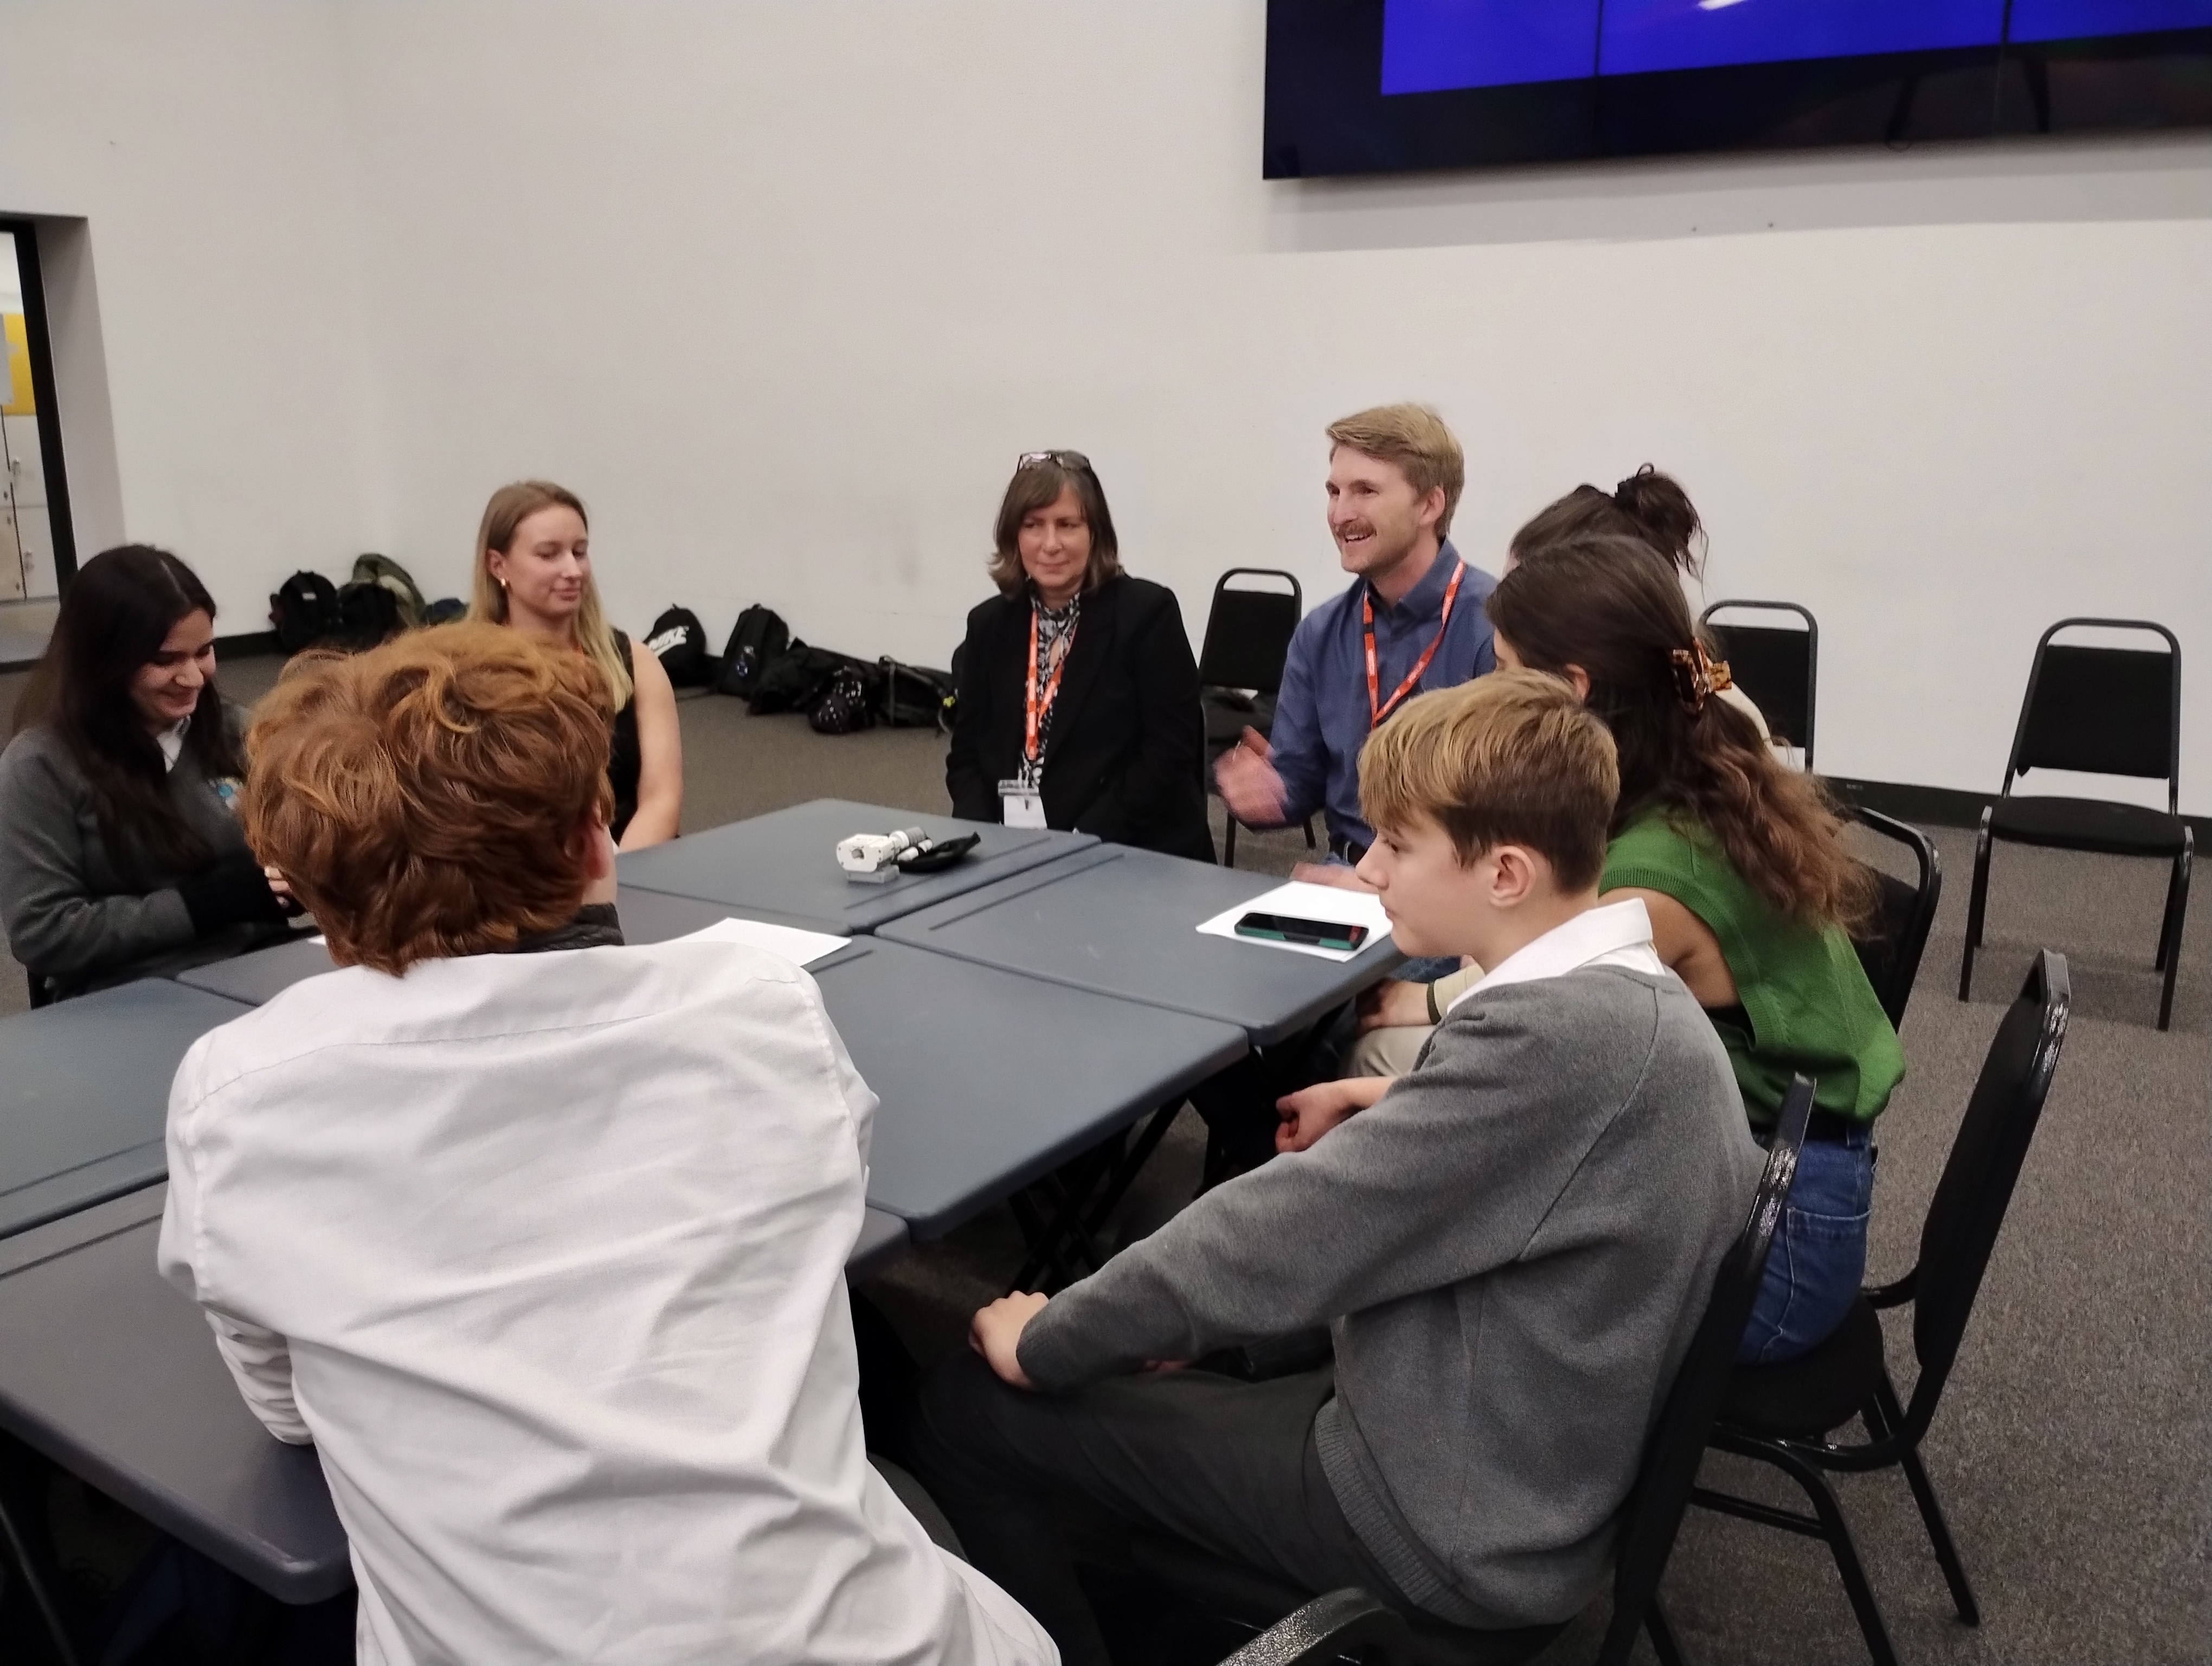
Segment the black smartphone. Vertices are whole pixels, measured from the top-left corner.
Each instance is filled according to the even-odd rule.
[[[1238,935],[1348,952],[1358,950],[1370,933],[1364,926],[1253,912],[1237,920],[1233,930]]]

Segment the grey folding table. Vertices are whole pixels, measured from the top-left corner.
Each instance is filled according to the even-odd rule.
[[[308,977],[334,970],[325,945],[313,938],[302,939],[227,960],[194,967],[173,974],[177,982],[251,1006],[261,1005],[285,988]],[[624,885],[618,888],[617,907],[626,941],[641,944],[665,941],[710,927],[738,910],[694,898],[652,892]],[[769,917],[775,923],[797,924],[788,917]]]
[[[842,934],[869,933],[891,919],[1098,844],[1091,835],[1016,828],[837,800],[817,800],[673,841],[619,858],[620,879],[626,885],[714,902],[751,917],[783,920]],[[835,859],[835,846],[854,833],[884,833],[917,826],[936,840],[975,833],[982,842],[951,868],[928,875],[900,875],[879,885],[848,879]]]
[[[918,1237],[935,1237],[1237,1060],[1246,1049],[1243,1032],[1229,1025],[1092,994],[865,937],[811,967],[852,1059],[880,1100],[871,1152],[870,1204],[910,1224]],[[331,969],[325,949],[304,940],[180,973],[179,978],[249,1004],[259,1004],[295,982]],[[639,892],[625,885],[617,901],[627,938],[643,943],[683,935],[741,911],[718,903]]]
[[[885,939],[1016,974],[1238,1025],[1256,1046],[1277,1043],[1378,980],[1404,958],[1386,934],[1344,963],[1197,932],[1198,924],[1279,885],[1277,878],[1113,845],[1103,845],[885,923],[878,931]]]
[[[1243,1055],[1244,1035],[1226,1025],[1087,994],[866,937],[811,967],[849,1055],[878,1098],[871,1154],[870,1203],[905,1218],[918,1237],[933,1238],[1130,1124]]]
[[[246,1407],[198,1308],[159,1277],[155,1257],[167,1185],[155,1184],[0,1243],[0,1426],[167,1532],[282,1602],[306,1604],[331,1596],[351,1583],[346,1543],[314,1450],[276,1441]],[[869,1209],[847,1267],[858,1277],[894,1256],[908,1240],[904,1222]]]
[[[0,1019],[0,1239],[154,1183],[166,1177],[166,1116],[171,1082],[185,1053],[201,1035],[246,1011],[238,1002],[155,977]]]

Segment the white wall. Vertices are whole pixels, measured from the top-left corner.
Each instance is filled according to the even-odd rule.
[[[1823,621],[1822,766],[1836,773],[1978,789],[1995,786],[2036,631],[2067,612],[2148,613],[2176,627],[2191,659],[2186,806],[2212,812],[2212,139],[2180,139],[1626,165],[1394,181],[1264,183],[1258,177],[1263,0],[589,0],[125,9],[11,3],[0,73],[0,207],[88,216],[97,254],[128,522],[199,559],[241,619],[297,560],[384,547],[435,589],[457,590],[483,494],[526,471],[562,477],[592,502],[603,587],[633,628],[681,599],[720,633],[745,601],[770,601],[810,640],[944,662],[975,599],[992,508],[1018,450],[1073,444],[1098,462],[1134,569],[1176,586],[1195,636],[1212,575],[1237,562],[1292,567],[1316,596],[1337,582],[1321,517],[1322,424],[1359,404],[1415,396],[1442,406],[1471,453],[1458,540],[1478,560],[1559,489],[1655,459],[1687,481],[1714,531],[1711,592],[1799,599]],[[215,453],[265,483],[259,496],[206,477]],[[198,333],[168,339],[185,290]]]
[[[192,3],[0,0],[0,212],[54,217],[42,231],[66,451],[82,556],[121,536],[172,544],[210,580],[226,632],[266,629],[267,594],[298,566],[332,567],[372,543],[379,486],[359,278],[362,223],[353,192],[335,9],[310,0]],[[78,392],[88,358],[106,367],[109,410]]]

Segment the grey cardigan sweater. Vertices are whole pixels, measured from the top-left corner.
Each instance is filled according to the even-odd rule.
[[[65,993],[234,954],[268,933],[243,926],[198,939],[176,884],[185,873],[142,868],[109,848],[99,828],[88,782],[73,756],[51,731],[40,725],[21,732],[0,753],[0,915],[12,953],[33,976],[50,978]],[[206,839],[216,859],[246,849],[240,827],[188,747],[168,773],[168,789],[182,816]]]
[[[1052,1300],[1025,1328],[1018,1359],[1040,1388],[1060,1391],[1157,1359],[1193,1358],[1223,1347],[1331,1322],[1336,1349],[1335,1391],[1312,1427],[1324,1473],[1351,1526],[1407,1596],[1449,1621],[1498,1627],[1565,1620],[1583,1607],[1606,1574],[1614,1528],[1648,1436],[1705,1307],[1721,1256],[1744,1222],[1765,1158],[1750,1136],[1726,1054],[1710,1022],[1675,978],[1587,966],[1565,976],[1479,992],[1446,1017],[1410,1075],[1305,1152],[1282,1157],[1203,1196],[1164,1226]]]

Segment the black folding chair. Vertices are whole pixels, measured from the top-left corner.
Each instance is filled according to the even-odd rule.
[[[2181,656],[2173,632],[2151,621],[2078,617],[2062,620],[2047,629],[2039,641],[1999,799],[1984,809],[1979,826],[1960,987],[1960,1000],[1969,999],[1975,956],[1983,939],[1989,865],[1994,842],[2001,840],[2036,846],[2172,860],[2154,970],[2164,973],[2157,1028],[2169,1028],[2193,858],[2193,832],[2179,814]],[[2060,796],[2012,797],[2014,780],[2034,767],[2166,781],[2169,802],[2166,812],[2106,800]],[[2052,644],[2057,633],[2077,626],[2154,633],[2165,642],[2164,650]]]
[[[1875,1663],[1894,1666],[1895,1657],[1883,1619],[1827,1474],[1902,1468],[1962,1622],[1978,1625],[1979,1608],[1918,1451],[1960,1348],[1972,1307],[2050,1088],[2065,1036],[2071,997],[2064,958],[2044,950],[1990,1047],[1924,1222],[1917,1266],[1894,1283],[1863,1291],[1836,1335],[1808,1353],[1781,1365],[1737,1368],[1722,1403],[1711,1446],[1777,1467],[1795,1480],[1814,1506],[1811,1516],[1698,1487],[1694,1502],[1738,1517],[1820,1540],[1828,1546]],[[1919,1368],[1909,1408],[1903,1405],[1888,1372],[1878,1310],[1913,1304],[1913,1345]],[[1845,1444],[1832,1436],[1856,1416],[1864,1423],[1869,1440]]]
[[[1697,1468],[1762,1280],[1770,1245],[1794,1176],[1815,1091],[1815,1083],[1800,1075],[1790,1084],[1747,1221],[1720,1263],[1705,1310],[1651,1432],[1617,1540],[1611,1620],[1596,1658],[1598,1666],[1626,1666],[1639,1633],[1648,1633],[1662,1666],[1680,1666],[1683,1657],[1659,1602],[1658,1587],[1693,1488]],[[1245,1624],[1278,1626],[1229,1658],[1237,1666],[1296,1659],[1321,1660],[1359,1646],[1376,1650],[1394,1666],[1502,1666],[1531,1658],[1565,1628],[1560,1623],[1489,1632],[1452,1626],[1423,1615],[1398,1616],[1395,1626],[1378,1616],[1390,1611],[1355,1587],[1313,1598],[1287,1584],[1163,1535],[1139,1535],[1130,1547],[1139,1571],[1215,1614]]]
[[[1784,602],[1729,598],[1711,604],[1700,614],[1699,624],[1711,635],[1730,666],[1733,681],[1759,708],[1776,741],[1802,748],[1805,769],[1813,769],[1817,684],[1818,624],[1813,614],[1802,605]],[[1714,617],[1727,609],[1787,613],[1802,620],[1804,627],[1714,623]]]
[[[1875,869],[1880,894],[1873,917],[1853,941],[1861,962],[1893,1027],[1900,1030],[1940,900],[1942,877],[1938,853],[1933,841],[1917,828],[1878,812],[1855,806],[1853,818],[1873,833],[1907,847],[1917,866],[1917,879],[1909,881]]]
[[[1239,741],[1247,727],[1268,736],[1291,640],[1303,615],[1302,588],[1295,575],[1279,569],[1234,568],[1219,576],[1212,597],[1199,666],[1208,766]],[[1238,822],[1230,815],[1224,841],[1224,865],[1234,866]],[[1231,579],[1256,578],[1281,581],[1289,589],[1231,587]],[[1309,849],[1316,847],[1310,818],[1305,829]]]

